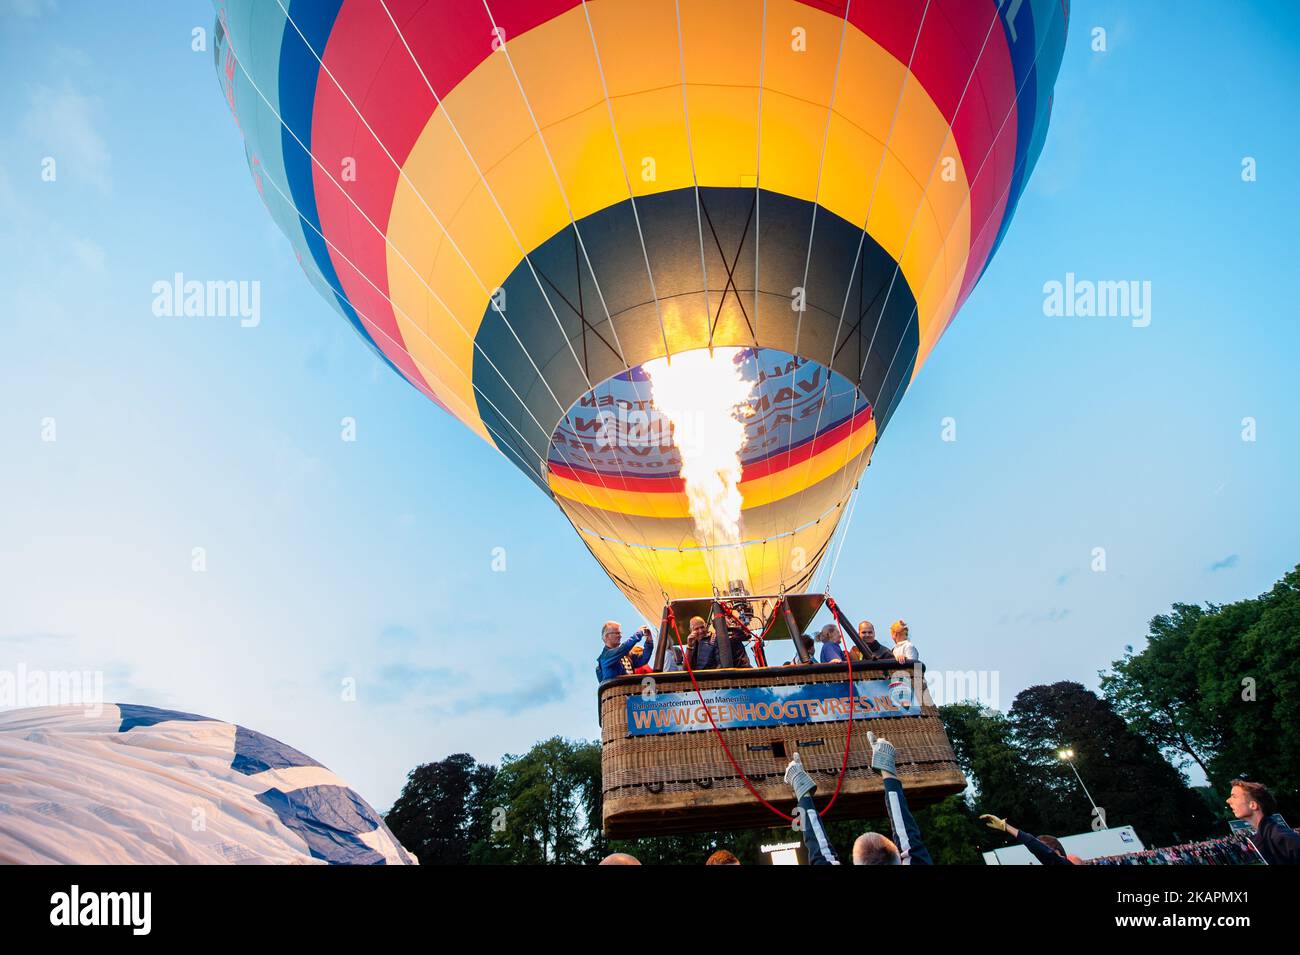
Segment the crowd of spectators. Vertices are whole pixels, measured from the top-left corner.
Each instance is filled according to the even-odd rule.
[[[1094,865],[1243,865],[1256,864],[1263,861],[1244,835],[1233,835],[1228,837],[1096,858],[1089,861]]]

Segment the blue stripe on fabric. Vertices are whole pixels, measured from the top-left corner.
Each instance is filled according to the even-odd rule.
[[[1035,58],[1039,37],[1035,28],[1033,4],[1026,0],[1022,0],[1017,8],[1013,6],[1018,0],[1003,3],[999,17],[1012,64],[1015,89],[1017,93],[1015,154],[1006,207],[987,261],[991,261],[1011,221],[1014,210],[1030,170],[1025,165],[1025,159],[1033,134],[1037,110],[1037,80],[1035,68]],[[1016,14],[1013,20],[1008,17],[1014,8]]]
[[[133,704],[117,704],[121,719],[118,732],[123,733],[140,726],[151,726],[159,723],[173,721],[218,722],[207,717],[183,712]]]
[[[1024,189],[1041,151],[1050,112],[1050,93],[1062,60],[1067,24],[1063,18],[1061,0],[1024,0],[1017,10],[1013,24],[1006,19],[1015,0],[999,0],[1000,19],[1012,63],[1014,80],[1018,92],[1017,109],[1016,155],[1006,204],[996,237],[981,268],[980,278],[992,262],[1006,235]],[[1040,87],[1048,94],[1042,103],[1039,99]],[[1017,38],[1013,41],[1011,34],[1013,26]]]
[[[236,726],[235,753],[231,768],[245,775],[253,775],[267,770],[309,766],[321,766],[321,764],[295,749],[272,738],[241,726]]]
[[[357,833],[373,831],[382,827],[382,822],[364,801],[351,790],[342,786],[312,786],[286,793],[275,788],[258,795],[257,800],[272,810],[284,825],[304,840],[312,857],[334,864],[357,865],[387,864],[384,857],[361,841]]]
[[[283,124],[281,130],[282,157],[289,192],[303,222],[302,234],[311,257],[339,308],[361,338],[386,365],[401,376],[396,366],[374,342],[355,310],[341,293],[343,286],[333,265],[316,207],[311,149],[312,121],[317,85],[322,72],[317,55],[322,57],[343,0],[300,0],[290,5],[281,42],[278,87],[279,109]]]

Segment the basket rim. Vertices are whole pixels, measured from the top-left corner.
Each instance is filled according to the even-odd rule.
[[[839,662],[781,666],[729,668],[725,669],[717,668],[694,671],[695,678],[701,685],[722,683],[735,678],[755,679],[769,672],[783,676],[818,675],[850,672],[848,664]],[[656,671],[644,674],[627,674],[611,678],[598,684],[597,695],[599,699],[607,689],[627,685],[639,686],[646,677],[653,677],[657,683],[661,681],[690,683],[691,672],[684,670]],[[923,674],[927,671],[922,661],[903,664],[893,661],[860,661],[853,664],[853,672],[911,671],[919,666]]]

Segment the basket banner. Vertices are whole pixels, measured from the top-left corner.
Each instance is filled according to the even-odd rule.
[[[649,691],[627,698],[627,724],[629,736],[639,736],[704,731],[711,729],[709,716],[719,729],[734,729],[834,722],[848,720],[850,712],[849,682],[817,683],[711,689],[702,690],[704,706],[695,692],[656,693]],[[854,681],[852,719],[899,716],[921,715],[921,700],[906,677]]]

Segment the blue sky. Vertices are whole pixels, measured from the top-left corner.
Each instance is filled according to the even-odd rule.
[[[0,69],[8,95],[0,137],[0,537],[0,667],[103,669],[109,700],[172,706],[242,723],[287,741],[328,765],[383,809],[414,765],[462,750],[489,761],[550,735],[597,736],[593,667],[600,621],[633,617],[559,512],[506,461],[384,368],[312,290],[259,201],[207,53],[190,51],[191,29],[211,26],[212,8],[201,2],[116,4],[0,0]],[[866,477],[834,583],[848,613],[884,624],[902,615],[932,668],[998,670],[1003,707],[1027,684],[1071,678],[1095,687],[1097,671],[1144,638],[1147,619],[1177,601],[1230,601],[1262,592],[1300,558],[1300,425],[1297,420],[1294,224],[1300,218],[1297,17],[1291,5],[1185,4],[1076,2],[1048,143],[999,255],[901,405]],[[151,286],[179,271],[191,278],[261,282],[261,323],[154,316]],[[1152,321],[1044,316],[1042,286],[1071,272],[1082,279],[1150,281]],[[1107,52],[1090,50],[1092,27],[1106,28]],[[1242,157],[1257,160],[1258,181],[1242,182]],[[339,440],[343,417],[357,420],[357,441]],[[45,156],[57,158],[57,180],[41,180]],[[957,441],[941,440],[945,417],[956,419]],[[206,550],[207,571],[192,570],[193,548]],[[1256,420],[1257,441],[1241,440],[1245,417]],[[1106,571],[1091,569],[1095,547],[1106,549]],[[495,547],[505,548],[506,571],[491,570]],[[346,678],[356,680],[357,700],[341,699]]]

